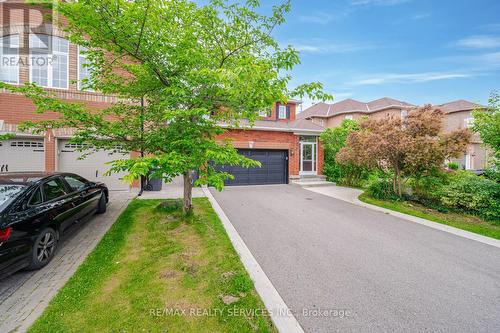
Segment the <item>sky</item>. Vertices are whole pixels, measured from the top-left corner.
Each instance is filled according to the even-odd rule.
[[[274,37],[282,46],[291,45],[300,51],[302,63],[294,69],[291,86],[312,81],[323,82],[326,91],[334,95],[336,101],[351,98],[366,102],[383,97],[389,97],[415,104],[433,103],[438,104],[460,99],[486,104],[491,90],[500,90],[500,0],[296,0],[292,0],[292,10],[287,16],[287,22],[273,32]],[[265,7],[280,0],[261,0]],[[304,109],[315,101],[304,99]]]

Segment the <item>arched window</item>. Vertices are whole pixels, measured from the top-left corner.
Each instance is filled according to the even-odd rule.
[[[68,89],[68,74],[69,70],[68,65],[69,42],[62,38],[47,35],[37,34],[30,34],[29,38],[30,58],[30,81],[44,87]]]
[[[19,83],[19,35],[11,35],[9,36],[0,37],[0,81],[7,83],[15,84]]]

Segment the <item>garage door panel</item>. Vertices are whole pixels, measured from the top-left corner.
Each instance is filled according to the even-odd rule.
[[[117,152],[113,153],[100,150],[84,156],[84,152],[79,151],[83,146],[71,143],[67,140],[60,140],[58,147],[58,171],[67,172],[72,172],[78,174],[91,181],[100,182],[105,183],[110,190],[129,190],[129,185],[121,180],[126,173],[113,173],[108,176],[104,174],[112,167],[106,163],[115,160],[129,157],[129,154],[124,154]]]
[[[280,184],[287,183],[287,152],[278,150],[247,150],[239,149],[239,153],[252,159],[261,162],[262,167],[248,168],[244,168],[237,166],[219,166],[215,168],[220,171],[226,171],[234,176],[234,180],[227,180],[225,185],[249,185],[272,184]]]
[[[45,171],[45,153],[44,140],[36,138],[17,138],[13,139],[0,141],[0,172]]]

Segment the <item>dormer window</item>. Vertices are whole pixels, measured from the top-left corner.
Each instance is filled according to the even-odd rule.
[[[280,105],[278,109],[278,118],[281,119],[287,119],[287,107],[284,105]]]

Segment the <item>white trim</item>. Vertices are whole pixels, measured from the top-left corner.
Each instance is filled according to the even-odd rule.
[[[318,146],[317,141],[315,142],[299,142],[299,175],[317,175],[317,160]],[[313,156],[312,157],[312,171],[303,171],[303,146],[306,145],[310,145],[312,146],[311,151]]]
[[[232,244],[239,256],[244,266],[254,283],[255,288],[269,312],[271,319],[279,332],[294,333],[304,333],[304,331],[293,314],[284,301],[246,245],[245,243],[221,207],[208,188],[202,186],[202,189],[222,223],[227,234]]]
[[[278,119],[287,119],[287,106],[285,105],[279,105],[278,108]],[[282,114],[283,112],[283,116]]]

